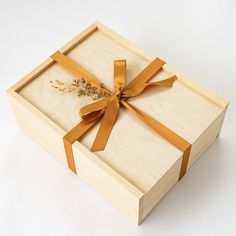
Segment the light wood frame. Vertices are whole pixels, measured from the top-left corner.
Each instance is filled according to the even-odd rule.
[[[78,175],[87,182],[129,216],[133,220],[139,224],[160,200],[164,195],[173,185],[165,182],[167,178],[172,178],[173,173],[178,173],[178,170],[171,169],[166,175],[167,177],[162,179],[162,183],[158,183],[146,194],[129,182],[100,159],[94,158],[94,154],[77,141],[73,146],[74,153],[78,153],[80,161],[76,160],[76,167],[78,170]],[[20,90],[55,63],[52,58],[49,58],[8,90],[8,94],[18,121],[29,133],[63,162],[66,164],[66,160],[63,147],[62,138],[67,132],[63,129],[45,115],[32,104],[22,97],[19,93]],[[206,146],[196,156],[194,160],[190,161],[189,167],[196,160],[214,139],[218,136],[228,104],[228,102],[208,90],[203,88],[195,82],[186,78],[178,74],[178,78],[181,82],[194,91],[200,94],[212,102],[223,108],[223,112],[214,123],[210,125],[208,130],[203,134],[202,139],[206,139]],[[97,30],[101,31],[108,36],[141,57],[147,61],[152,61],[155,57],[138,48],[122,37],[100,23],[97,21],[59,50],[64,54],[68,53],[80,43]],[[171,75],[177,72],[166,65],[162,68]],[[179,168],[180,163],[173,168]],[[38,130],[44,130],[43,133]],[[98,181],[103,184],[97,184]],[[210,133],[211,137],[209,138]]]

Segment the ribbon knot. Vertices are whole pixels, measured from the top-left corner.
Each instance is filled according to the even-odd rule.
[[[123,99],[122,92],[121,90],[114,93],[114,95],[116,95],[119,101]]]

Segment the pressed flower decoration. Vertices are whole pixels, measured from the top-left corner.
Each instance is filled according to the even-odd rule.
[[[95,100],[99,99],[108,95],[106,91],[100,88],[98,88],[94,86],[92,86],[90,82],[83,79],[74,79],[70,82],[65,84],[64,82],[57,80],[50,80],[51,86],[51,87],[56,89],[61,92],[68,93],[74,92],[75,93],[80,97],[82,96],[86,96],[91,98],[94,100]]]

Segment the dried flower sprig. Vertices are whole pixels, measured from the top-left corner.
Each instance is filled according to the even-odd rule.
[[[68,93],[72,92],[76,92],[79,97],[84,96],[90,97],[94,100],[95,100],[99,99],[108,95],[106,91],[103,89],[98,88],[94,86],[92,86],[90,82],[83,79],[74,79],[69,83],[65,84],[64,82],[57,80],[50,80],[51,86],[51,87],[56,89],[62,92]]]

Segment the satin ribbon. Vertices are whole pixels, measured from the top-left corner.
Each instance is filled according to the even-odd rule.
[[[118,60],[114,61],[114,93],[108,89],[92,75],[79,65],[58,51],[51,56],[56,62],[57,62],[73,73],[73,74],[90,82],[93,86],[104,89],[107,93],[109,95],[91,104],[85,106],[80,109],[81,122],[77,125],[64,136],[63,139],[68,165],[71,170],[76,173],[76,169],[74,159],[72,148],[72,145],[75,141],[80,139],[91,127],[101,120],[99,128],[92,146],[91,151],[95,152],[104,150],[105,147],[113,127],[114,126],[118,116],[120,107],[124,107],[133,114],[140,119],[150,127],[181,151],[183,152],[183,156],[180,170],[179,179],[183,177],[186,172],[188,164],[191,147],[191,144],[171,130],[147,114],[128,102],[128,99],[140,95],[145,90],[150,87],[172,87],[173,84],[177,77],[173,76],[164,80],[153,82],[148,82],[162,67],[166,63],[158,58],[154,60],[139,74],[127,85],[125,85],[126,79],[126,60]]]

